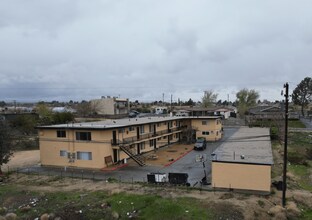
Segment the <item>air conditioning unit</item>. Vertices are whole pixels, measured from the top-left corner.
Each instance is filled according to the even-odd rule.
[[[75,161],[76,155],[77,154],[68,152],[67,156],[68,158],[70,163]]]

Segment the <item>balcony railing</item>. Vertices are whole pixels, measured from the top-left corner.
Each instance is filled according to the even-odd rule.
[[[118,139],[114,140],[112,138],[111,143],[111,144],[116,146],[122,144],[122,145],[131,144],[138,141],[149,139],[164,135],[173,133],[177,131],[182,131],[182,127],[176,127],[172,128],[156,132],[155,134],[154,132],[152,133],[140,134],[139,139],[136,135],[135,137],[124,138],[121,140]]]

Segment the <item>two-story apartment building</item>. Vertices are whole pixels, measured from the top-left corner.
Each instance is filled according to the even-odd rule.
[[[144,153],[175,143],[188,138],[187,135],[191,135],[192,140],[200,137],[204,137],[209,141],[216,141],[221,139],[223,130],[221,120],[217,117],[151,117],[147,118],[130,118],[84,123],[78,123],[43,126],[37,127],[39,134],[40,156],[42,165],[51,166],[57,166],[91,168],[98,169],[106,167],[113,163],[124,161],[130,157],[140,165],[144,165]],[[192,131],[191,133],[186,131]]]

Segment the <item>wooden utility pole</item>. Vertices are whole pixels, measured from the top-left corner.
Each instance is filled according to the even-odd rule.
[[[287,82],[284,86],[285,90],[286,90],[285,93],[285,127],[284,144],[284,156],[283,173],[283,186],[282,203],[283,207],[285,207],[286,203],[286,195],[287,185],[286,181],[287,165],[287,142],[288,124],[288,110],[289,92],[289,86]]]

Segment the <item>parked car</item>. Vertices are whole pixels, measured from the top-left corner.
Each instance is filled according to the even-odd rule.
[[[133,110],[134,111],[130,111],[129,116],[130,118],[134,118],[138,116],[140,113],[140,112]]]
[[[206,139],[202,138],[198,138],[200,139],[197,139],[194,147],[194,150],[204,150],[206,149],[206,145],[207,145]]]

